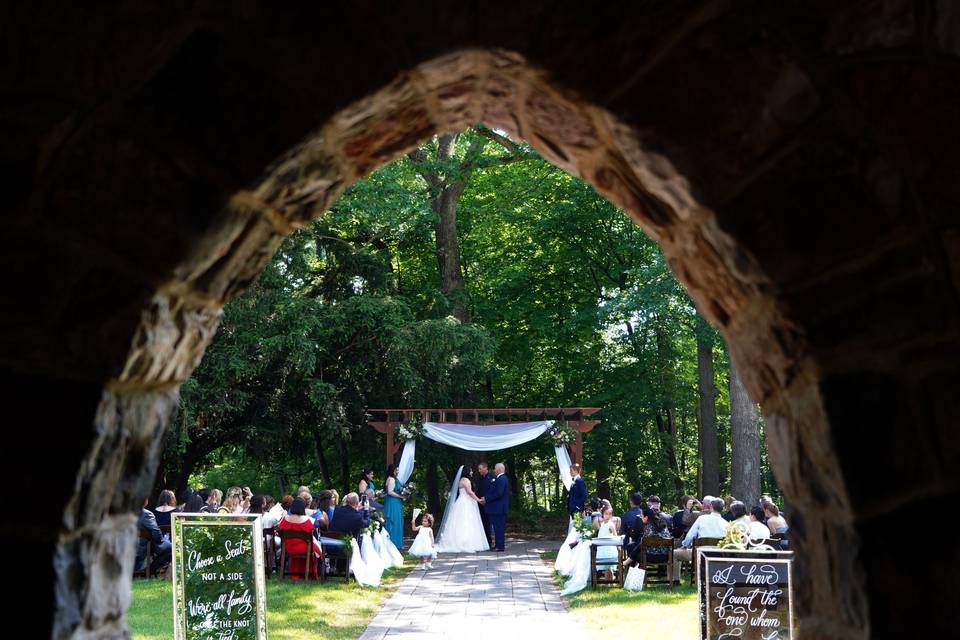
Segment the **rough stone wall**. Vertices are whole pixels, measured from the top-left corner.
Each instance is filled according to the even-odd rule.
[[[910,521],[960,490],[956,420],[960,390],[960,241],[958,168],[950,159],[957,130],[959,14],[950,3],[882,1],[835,4],[682,2],[567,8],[533,2],[517,6],[428,2],[394,8],[376,5],[290,7],[264,2],[231,7],[135,3],[98,15],[76,6],[50,14],[12,11],[0,28],[5,47],[3,91],[19,100],[0,114],[0,161],[10,213],[0,223],[9,250],[0,259],[12,279],[0,331],[7,388],[48,398],[61,390],[68,401],[46,415],[47,431],[28,434],[37,447],[50,432],[67,434],[56,472],[19,463],[23,479],[36,486],[68,477],[74,492],[55,503],[63,518],[40,520],[35,529],[56,570],[35,577],[39,589],[56,579],[49,610],[31,593],[58,638],[122,636],[132,557],[132,517],[155,472],[156,447],[176,400],[176,389],[195,367],[215,330],[222,305],[251,282],[285,235],[327,209],[346,185],[431,135],[483,121],[527,140],[552,161],[592,183],[661,243],[672,267],[708,318],[724,333],[752,396],[763,403],[774,470],[788,496],[802,592],[797,609],[804,638],[896,637],[917,630],[916,610],[957,604],[950,584],[960,558],[906,567],[890,543],[892,522]],[[922,620],[931,631],[948,628],[945,616]],[[5,522],[4,539],[15,539],[21,529]],[[929,583],[927,591],[890,587]]]

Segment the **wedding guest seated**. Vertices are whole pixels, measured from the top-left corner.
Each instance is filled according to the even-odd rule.
[[[309,491],[303,491],[299,493],[299,497],[304,501],[306,514],[309,517],[313,520],[313,510],[314,509],[310,508],[313,502],[313,498]]]
[[[647,505],[656,515],[661,522],[662,526],[670,530],[672,526],[672,520],[670,516],[661,511],[661,501],[659,497],[655,495],[650,495],[647,500]]]
[[[701,537],[712,538],[723,538],[726,534],[727,521],[722,517],[723,501],[717,498],[709,499],[706,495],[703,502],[704,512],[693,523],[682,542],[682,548],[675,550],[674,556],[681,561],[692,561],[692,546],[694,540]]]
[[[777,505],[771,501],[767,501],[763,506],[764,513],[766,517],[766,524],[771,534],[786,534],[788,531],[788,526]]]
[[[172,552],[172,547],[170,541],[164,537],[157,523],[153,512],[147,509],[148,499],[145,499],[138,521],[138,530],[147,532],[151,538],[149,542],[152,546],[152,555],[151,572],[155,573],[170,563]],[[148,541],[139,536],[135,562],[135,572],[140,572],[144,570],[146,562]]]
[[[250,502],[253,496],[252,490],[248,487],[243,487],[241,495],[241,503],[242,513],[249,513]]]
[[[750,535],[752,540],[759,540],[768,539],[770,535],[769,529],[764,523],[765,516],[762,507],[755,506],[750,509],[749,522]]]
[[[324,490],[319,493],[318,500],[318,510],[322,512],[326,516],[323,518],[317,518],[317,526],[322,530],[327,530],[329,527],[329,523],[332,518],[335,508],[333,501],[334,492],[331,490]]]
[[[175,503],[181,511],[189,500],[189,498],[193,496],[195,492],[191,488],[187,488],[183,491],[182,491],[179,497],[179,502]]]
[[[173,492],[169,490],[163,490],[159,495],[157,505],[153,510],[157,525],[161,527],[166,526],[170,526],[171,522],[171,513],[177,510],[176,498]]]
[[[679,504],[679,508],[674,514],[672,518],[671,528],[674,538],[682,539],[693,522],[697,518],[693,513],[693,509],[695,500],[692,496],[686,495],[681,498]]]
[[[282,509],[276,502],[272,496],[264,495],[262,498],[263,502],[262,511],[262,526],[265,528],[272,528],[277,526],[284,513]],[[251,512],[254,505],[254,498],[251,501]]]
[[[361,507],[359,496],[355,493],[349,493],[344,498],[344,504],[336,507],[329,526],[329,532],[350,533],[360,543],[360,530],[369,525],[369,509]]]
[[[280,531],[299,531],[311,534],[312,550],[314,557],[311,574],[313,578],[317,578],[321,550],[320,543],[312,538],[313,522],[306,516],[304,501],[298,497],[291,503],[290,512],[281,519],[278,526]],[[304,540],[294,539],[288,539],[283,542],[286,554],[305,554],[307,550],[307,544]],[[297,580],[304,575],[306,559],[302,558],[289,558],[289,570],[292,575],[293,579]]]
[[[227,496],[220,507],[217,512],[220,513],[233,514],[242,513],[241,498],[241,494],[237,492],[228,492]]]
[[[184,513],[201,513],[204,507],[204,501],[202,495],[196,494],[191,496],[183,510]]]
[[[372,469],[364,469],[358,482],[358,495],[362,496],[366,495],[368,497],[371,510],[376,511],[383,511],[383,506],[376,498],[376,487],[373,480],[374,472]]]
[[[672,535],[669,528],[658,515],[648,506],[642,506],[637,520],[636,543],[633,548],[627,551],[631,564],[640,562],[640,549],[642,541],[649,538],[665,538],[670,539],[670,546],[672,546]],[[657,563],[664,562],[669,552],[667,548],[657,553],[658,546],[646,550],[648,562]]]
[[[735,497],[729,495],[724,498],[724,505],[723,510],[721,514],[724,520],[731,522],[735,519],[730,511],[730,506],[736,501]]]
[[[210,513],[219,513],[220,502],[223,494],[219,489],[212,489],[206,502],[206,506],[204,507],[203,512]]]
[[[642,526],[639,522],[639,517],[643,500],[640,492],[635,492],[630,495],[629,502],[629,509],[621,515],[621,532],[626,536],[624,542],[626,552],[629,555],[631,551],[638,543],[640,538]]]
[[[295,498],[291,495],[286,495],[281,498],[281,507],[284,513],[289,513],[289,510]]]

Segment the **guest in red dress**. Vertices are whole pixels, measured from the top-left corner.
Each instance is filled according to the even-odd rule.
[[[301,531],[312,535],[314,524],[305,514],[305,501],[298,497],[293,500],[288,514],[283,517],[277,527],[282,531]],[[305,567],[305,558],[289,558],[290,572],[294,580],[298,580],[304,575]],[[302,540],[284,540],[286,554],[304,554],[306,550],[306,542]],[[312,564],[311,573],[315,580],[318,576],[318,564],[320,560],[321,549],[319,543],[315,539],[312,541],[313,547],[314,560]]]

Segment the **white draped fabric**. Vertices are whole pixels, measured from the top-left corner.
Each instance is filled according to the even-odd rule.
[[[590,548],[592,544],[590,540],[586,540],[579,543],[572,551],[568,573],[568,577],[561,591],[561,595],[569,595],[580,591],[584,589],[590,581]]]
[[[415,440],[409,440],[405,443],[398,467],[398,473],[397,478],[402,484],[406,484],[412,474],[414,468],[415,454]]]
[[[517,446],[535,439],[544,433],[555,421],[544,421],[488,425],[442,423],[427,422],[423,423],[424,435],[432,440],[463,449],[474,451],[492,451],[505,449]]]
[[[561,445],[562,446],[555,446],[555,453],[561,480],[565,489],[569,491],[573,481],[570,472],[570,468],[572,464],[569,454],[566,447]]]
[[[385,569],[389,569],[393,567],[393,561],[384,541],[383,536],[380,531],[375,531],[372,537],[373,543],[376,550]]]
[[[569,576],[572,570],[574,551],[576,547],[571,548],[570,544],[577,541],[578,537],[577,531],[573,527],[572,518],[569,523],[567,537],[561,545],[559,549],[555,563],[555,569],[558,574],[564,577]]]
[[[390,557],[392,566],[398,568],[404,566],[404,559],[402,554],[390,538],[388,531],[384,528],[381,532],[377,533],[382,536],[382,543]]]
[[[350,539],[351,549],[350,571],[361,586],[378,586],[380,577],[371,575],[370,571],[362,557],[361,550],[355,539]]]
[[[360,547],[362,560],[366,567],[369,586],[377,587],[380,583],[382,576],[385,567],[379,554],[376,550],[371,536],[368,532],[361,535],[361,542]]]

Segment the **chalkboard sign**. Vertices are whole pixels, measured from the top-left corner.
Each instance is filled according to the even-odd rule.
[[[788,640],[794,637],[792,582],[793,553],[776,551],[743,551],[712,548],[702,548],[699,555],[698,576],[702,640],[725,640],[733,638],[744,640]]]
[[[262,518],[255,514],[216,514],[174,513],[172,525],[173,561],[173,600],[175,639],[183,640],[266,640],[266,601],[264,577]]]

